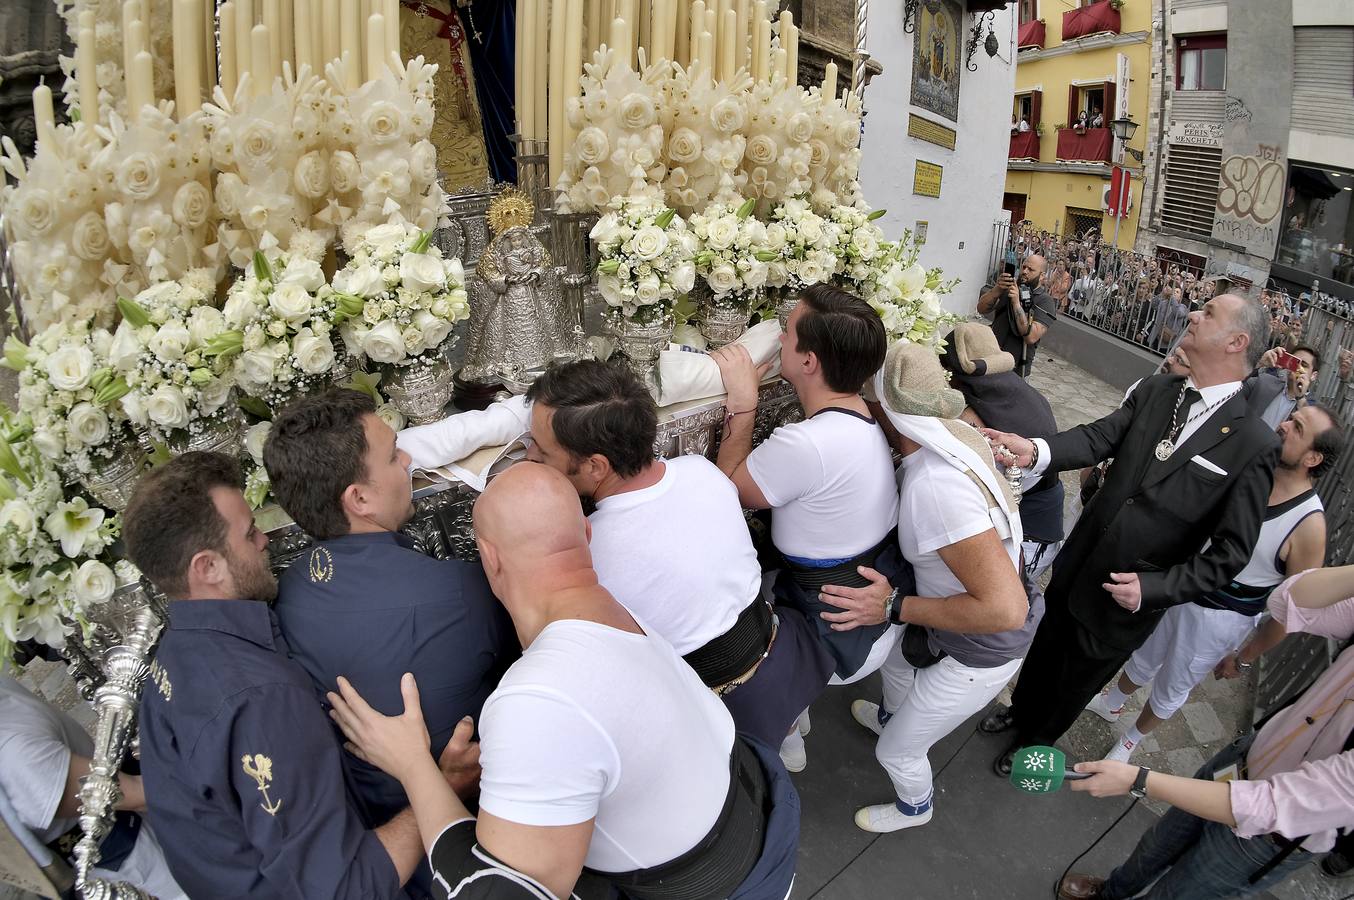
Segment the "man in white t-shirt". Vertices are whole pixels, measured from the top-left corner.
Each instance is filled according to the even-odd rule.
[[[672,647],[598,585],[576,490],[558,471],[543,465],[521,464],[495,478],[475,506],[475,528],[486,575],[514,621],[524,651],[484,706],[480,727],[481,795],[475,848],[451,835],[470,816],[444,782],[430,754],[412,676],[405,675],[405,715],[389,718],[373,712],[341,678],[339,694],[329,694],[340,726],[362,756],[401,780],[410,799],[443,896],[485,896],[460,892],[468,873],[484,868],[567,898],[584,870],[624,890],[631,887],[640,896],[697,896],[776,900],[786,897],[792,883],[798,835],[798,799],[773,750],[738,739],[728,712]],[[442,846],[444,838],[455,841],[455,852]]]
[[[728,706],[739,731],[776,747],[799,715],[821,691],[834,665],[808,620],[796,610],[773,610],[761,596],[762,572],[734,486],[710,460],[693,454],[666,461],[653,458],[658,413],[647,389],[627,367],[590,360],[551,367],[529,389],[532,425],[529,458],[560,471],[595,510],[590,515],[592,557],[601,585],[676,649]]]
[[[900,564],[893,532],[899,518],[893,460],[887,440],[860,395],[861,387],[885,361],[886,335],[879,317],[867,303],[829,284],[808,287],[791,314],[781,341],[780,373],[794,387],[804,411],[805,421],[782,426],[754,450],[751,444],[761,374],[744,348],[733,343],[713,353],[728,392],[726,427],[716,462],[737,487],[740,503],[750,509],[772,509],[772,541],[786,563],[775,584],[778,601],[809,616],[834,659],[836,675],[843,683],[855,680],[880,667],[895,636],[889,623],[846,632],[833,631],[817,616],[828,608],[818,599],[818,589],[827,582],[863,588],[868,582],[857,572],[862,565],[883,570],[898,578]],[[802,737],[795,729],[782,747],[782,757],[791,771],[801,770],[806,762]]]
[[[63,856],[69,853],[61,839],[73,831],[78,839],[79,793],[81,779],[88,774],[95,744],[76,720],[39,698],[8,674],[0,673],[0,791],[21,821],[7,824],[27,829],[39,843],[62,848]],[[108,881],[127,882],[163,900],[187,899],[170,872],[162,851],[148,824],[133,815],[120,814],[109,838],[102,844],[104,866],[113,865],[115,869],[96,867],[91,874]],[[143,813],[145,806],[141,778],[123,773],[118,777],[122,795],[118,810]]]

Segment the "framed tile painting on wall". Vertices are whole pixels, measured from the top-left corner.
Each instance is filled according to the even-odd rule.
[[[915,106],[957,122],[962,49],[961,29],[960,25],[963,9],[959,0],[921,0],[917,25],[914,34],[914,53],[910,103]]]

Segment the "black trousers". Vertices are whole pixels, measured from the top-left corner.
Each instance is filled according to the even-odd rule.
[[[1051,745],[1065,733],[1088,703],[1128,660],[1132,652],[1109,646],[1089,632],[1070,613],[1065,602],[1048,600],[1045,613],[1021,669],[1013,696],[1012,708],[1018,746]]]

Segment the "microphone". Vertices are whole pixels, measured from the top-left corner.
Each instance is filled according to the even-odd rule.
[[[1054,747],[1037,745],[1019,749],[1013,757],[1009,779],[1012,785],[1023,792],[1034,794],[1050,793],[1058,790],[1065,780],[1079,780],[1093,777],[1088,773],[1080,773],[1066,768],[1066,758],[1064,752]]]

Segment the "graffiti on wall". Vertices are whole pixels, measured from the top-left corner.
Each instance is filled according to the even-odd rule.
[[[1223,240],[1260,252],[1271,251],[1277,239],[1278,217],[1282,209],[1286,177],[1282,146],[1259,143],[1252,154],[1230,156],[1221,167],[1213,235]]]

